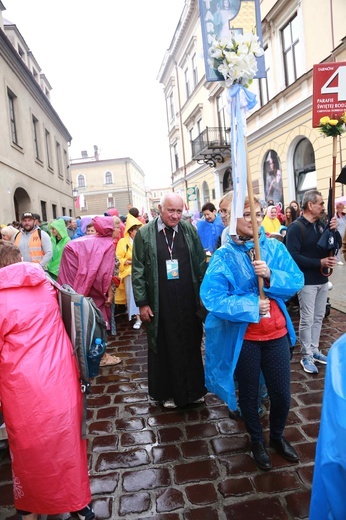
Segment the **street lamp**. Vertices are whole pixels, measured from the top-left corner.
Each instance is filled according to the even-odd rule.
[[[73,188],[72,193],[73,197],[76,198],[78,197],[78,193],[79,193],[77,188]]]

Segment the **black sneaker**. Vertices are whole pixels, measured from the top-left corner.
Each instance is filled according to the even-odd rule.
[[[89,505],[83,508],[83,509],[76,512],[78,516],[79,520],[91,520],[95,519],[95,515],[91,505],[90,503]]]

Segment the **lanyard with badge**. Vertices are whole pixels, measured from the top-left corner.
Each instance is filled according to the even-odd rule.
[[[170,245],[169,245],[166,233],[166,229],[164,228],[163,227],[163,232],[167,246],[169,254],[170,254],[170,259],[166,260],[166,264],[167,278],[169,280],[175,279],[179,279],[179,269],[178,260],[172,258],[174,243],[176,233],[175,229],[173,232],[172,241]]]

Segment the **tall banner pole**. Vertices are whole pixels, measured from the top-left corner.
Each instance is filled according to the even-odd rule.
[[[335,192],[336,172],[337,151],[337,135],[335,135],[334,137],[333,135],[332,156],[332,195],[331,204],[333,215],[335,212]]]
[[[256,213],[254,201],[254,196],[251,175],[248,152],[247,147],[247,141],[245,136],[246,157],[247,175],[247,187],[252,226],[254,235],[253,234],[253,239],[255,252],[255,256],[256,260],[261,260],[261,255],[259,242],[258,231],[258,226],[256,218]],[[258,275],[258,282],[260,299],[262,300],[266,299],[263,289],[263,278]]]

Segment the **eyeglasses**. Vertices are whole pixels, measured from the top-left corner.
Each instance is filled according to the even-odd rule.
[[[243,214],[243,217],[246,222],[251,222],[251,213],[249,212]],[[257,221],[261,221],[263,218],[263,217],[262,213],[259,212],[255,214],[255,216]]]

